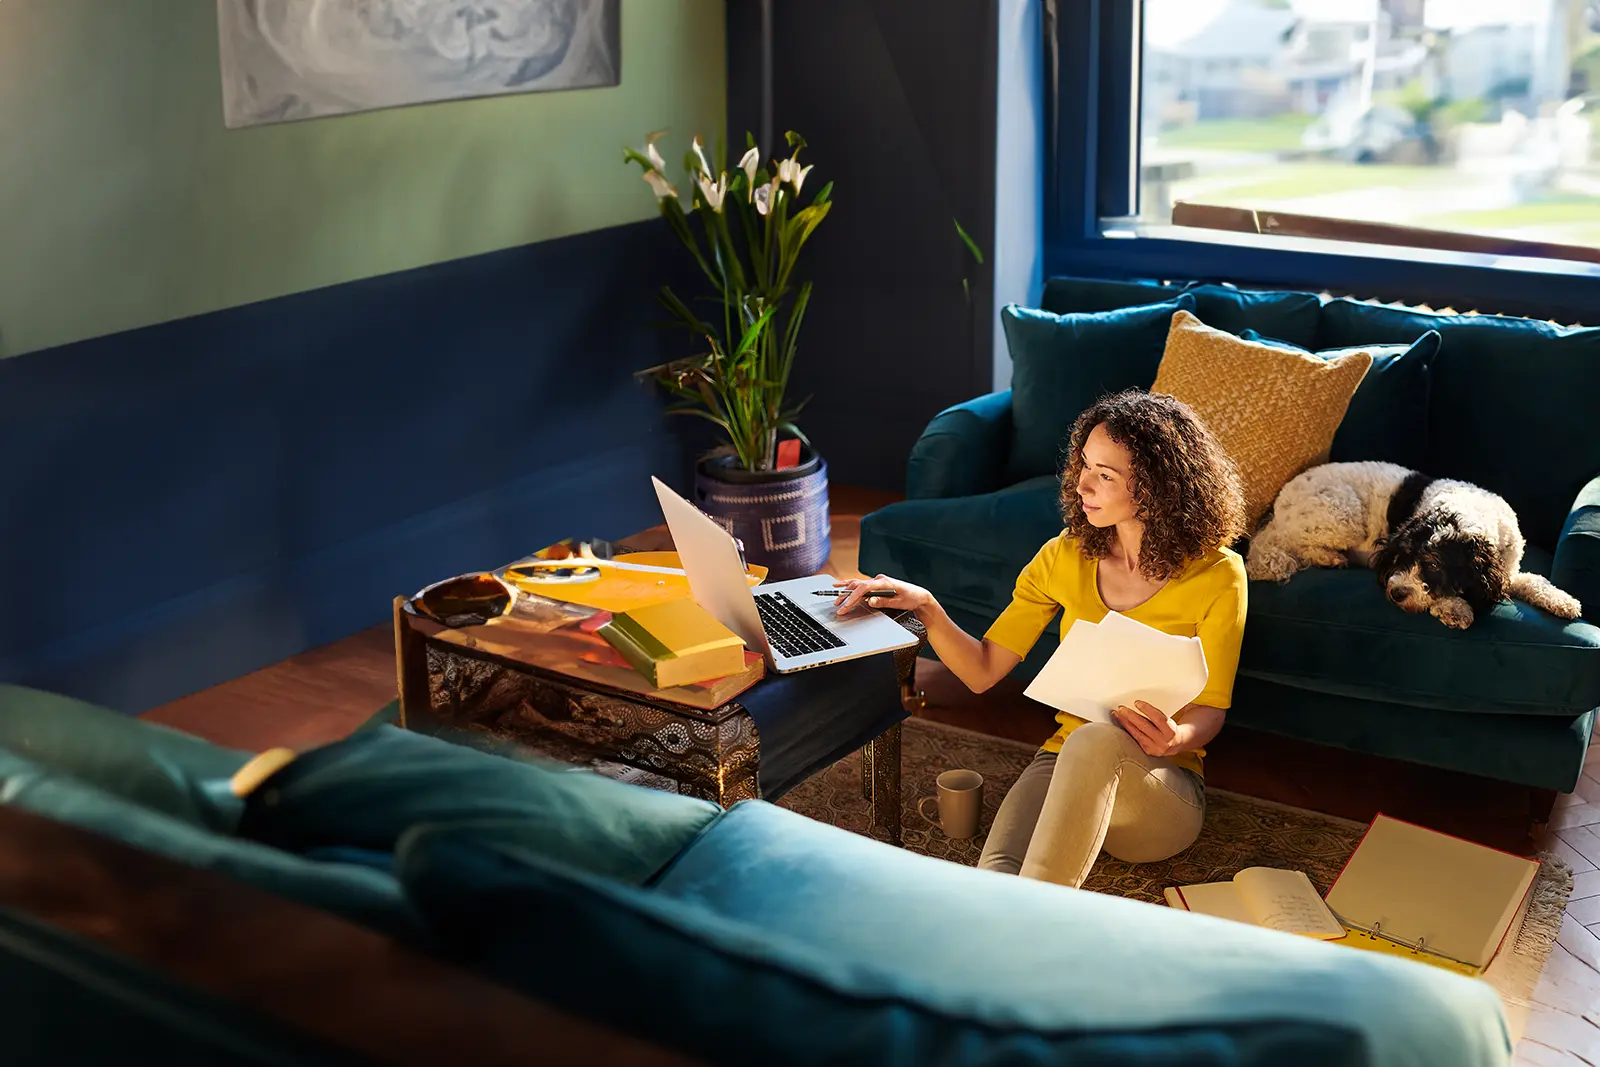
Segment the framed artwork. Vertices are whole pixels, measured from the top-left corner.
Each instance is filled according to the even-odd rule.
[[[612,86],[620,83],[620,0],[217,0],[225,125],[236,128],[468,97]]]

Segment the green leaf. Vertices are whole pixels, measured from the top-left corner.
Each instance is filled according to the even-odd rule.
[[[747,326],[736,351],[735,355],[742,355],[751,349],[759,339],[763,331],[771,320],[777,308],[768,306],[759,316]]]
[[[825,204],[830,201],[831,193],[834,187],[834,182],[830,181],[821,188],[813,200],[813,206],[817,206]]]
[[[663,286],[658,292],[658,300],[679,319],[681,324],[698,334],[714,336],[715,332],[713,328],[696,314],[668,287]]]
[[[792,130],[786,132],[785,137],[788,144],[791,148],[799,149],[807,147],[807,143],[803,137],[798,133]]]
[[[782,386],[786,389],[797,345],[800,327],[805,316],[812,290],[813,283],[808,280],[800,286],[784,332],[781,354],[781,376]]]
[[[984,261],[982,253],[975,241],[968,235],[958,220],[952,219],[958,234],[972,256],[981,265]]]
[[[803,432],[799,428],[793,421],[786,419],[777,424],[779,429],[784,430],[788,432],[803,443],[806,447],[814,452],[815,450],[808,436]]]

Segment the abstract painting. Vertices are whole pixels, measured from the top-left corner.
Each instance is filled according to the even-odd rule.
[[[225,125],[235,128],[467,97],[618,85],[620,81],[620,0],[217,0]]]

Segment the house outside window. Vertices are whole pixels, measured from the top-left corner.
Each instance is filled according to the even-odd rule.
[[[1414,240],[1428,248],[1431,232],[1549,246],[1539,253],[1600,263],[1600,0],[1143,0],[1137,82],[1138,221],[1146,226],[1230,227],[1244,218],[1259,228],[1263,211],[1280,215],[1287,234],[1298,224],[1334,236],[1339,222],[1380,224],[1422,231]]]

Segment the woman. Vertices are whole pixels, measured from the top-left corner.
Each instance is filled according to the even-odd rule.
[[[1157,708],[1143,702],[1114,710],[1114,725],[1058,713],[1059,726],[1002,801],[978,866],[1069,885],[1081,886],[1102,847],[1119,860],[1137,863],[1164,859],[1186,848],[1198,835],[1204,815],[1203,749],[1221,729],[1231,696],[1246,615],[1246,575],[1240,556],[1226,547],[1241,534],[1243,505],[1236,469],[1188,406],[1169,396],[1132,391],[1104,398],[1082,414],[1073,428],[1060,494],[1066,529],[1044,545],[1018,577],[1012,601],[980,641],[958,628],[928,590],[881,575],[872,580],[841,582],[840,614],[854,610],[871,589],[893,589],[893,596],[872,596],[870,606],[913,610],[926,627],[930,645],[950,670],[975,693],[986,690],[1020,663],[1059,609],[1064,632],[1078,617],[1097,624],[1111,609],[1169,634],[1200,637],[1209,671],[1208,685],[1196,701],[1183,708]]]

